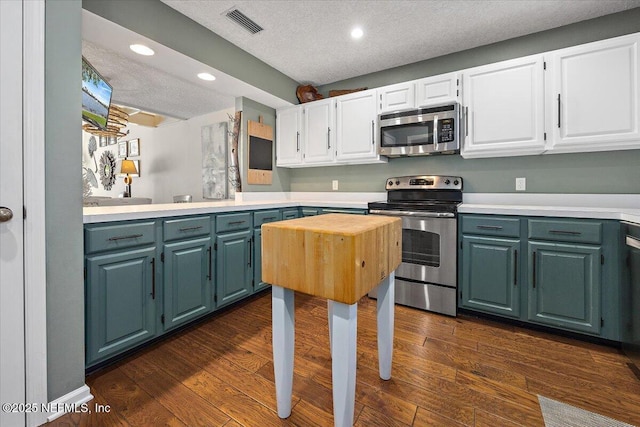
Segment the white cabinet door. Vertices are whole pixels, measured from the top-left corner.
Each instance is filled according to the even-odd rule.
[[[302,106],[296,106],[277,110],[276,118],[276,151],[277,157],[276,162],[276,166],[281,166],[288,167],[302,164],[301,116]]]
[[[379,105],[378,112],[381,113],[415,108],[415,81],[411,81],[382,87],[377,89]]]
[[[550,79],[549,90],[547,94],[549,128],[552,129],[553,138],[550,144],[550,152],[572,152],[595,151],[640,148],[640,133],[639,129],[640,75],[638,67],[640,36],[636,34],[551,52],[549,63]]]
[[[316,164],[333,163],[335,156],[335,130],[334,126],[335,118],[335,99],[326,99],[305,104],[303,108],[303,152],[304,150],[303,159],[304,164]]]
[[[449,74],[438,75],[417,80],[416,84],[417,96],[415,105],[421,107],[450,102],[454,102],[458,100],[459,93],[458,88],[459,77],[457,73],[447,73]]]
[[[377,128],[376,90],[368,90],[338,97],[336,101],[337,105],[337,133],[336,137],[337,151],[336,157],[337,161],[351,161],[356,162],[381,159],[377,154],[376,134]]]
[[[540,154],[545,151],[544,94],[544,62],[541,54],[478,67],[463,71],[464,138],[461,154],[464,158],[512,156]]]

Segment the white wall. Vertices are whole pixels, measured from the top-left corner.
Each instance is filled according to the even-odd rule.
[[[174,195],[191,194],[194,201],[203,201],[202,192],[202,158],[201,127],[221,122],[228,122],[228,114],[233,116],[235,109],[232,108],[153,128],[129,124],[129,134],[120,140],[140,138],[140,156],[130,158],[140,161],[141,177],[133,178],[132,189],[133,197],[151,197],[153,203],[171,203]],[[95,173],[99,183],[99,188],[92,188],[92,196],[100,196],[117,197],[124,192],[125,185],[122,177],[117,177],[116,182],[110,191],[104,190],[99,180],[99,173]],[[82,164],[95,171],[95,165],[88,152],[88,142],[91,135],[83,131]],[[99,147],[94,155],[99,168],[100,157],[105,150],[111,150],[117,159],[117,145],[109,145],[105,147]],[[230,123],[229,130],[233,129]]]

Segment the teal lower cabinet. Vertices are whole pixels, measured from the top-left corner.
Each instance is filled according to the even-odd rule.
[[[528,245],[529,262],[528,311],[528,321],[599,335],[600,331],[601,316],[600,312],[601,272],[601,263],[602,247],[593,245],[580,245],[530,241]]]
[[[163,246],[164,300],[164,313],[162,317],[165,330],[184,324],[211,311],[213,307],[212,288],[213,266],[212,245],[211,236],[190,240],[168,243]]]
[[[460,278],[461,282],[461,302],[463,307],[480,310],[515,318],[520,318],[520,288],[523,284],[518,281],[518,261],[520,241],[515,239],[498,238],[485,236],[473,236],[463,235],[462,240],[462,274]]]
[[[220,307],[228,304],[250,295],[253,291],[252,287],[253,269],[254,262],[252,252],[252,245],[253,229],[246,230],[229,233],[218,234],[216,238],[216,307]]]
[[[86,365],[90,366],[142,343],[156,336],[156,293],[157,289],[155,268],[156,264],[156,246],[152,247],[135,248],[104,254],[86,256]]]
[[[504,216],[464,214],[460,216],[459,289],[459,308],[487,313],[526,322],[618,341],[620,336],[619,325],[620,286],[621,281],[620,223],[615,221],[584,219]]]

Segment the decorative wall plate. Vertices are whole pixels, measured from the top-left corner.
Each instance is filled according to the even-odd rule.
[[[111,151],[106,151],[102,153],[100,160],[100,180],[105,190],[110,190],[115,182],[116,178],[116,161],[114,156]]]

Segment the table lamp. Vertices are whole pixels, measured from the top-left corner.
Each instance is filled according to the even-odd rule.
[[[139,176],[139,172],[134,161],[129,159],[123,159],[121,162],[119,171],[117,172],[121,175],[126,175],[124,179],[126,186],[125,191],[123,197],[131,197],[131,185],[133,176]]]

